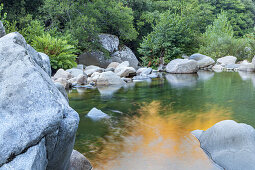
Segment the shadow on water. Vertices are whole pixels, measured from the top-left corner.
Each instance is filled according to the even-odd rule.
[[[158,170],[173,169],[177,170],[182,169],[216,169],[200,148],[199,143],[189,132],[198,129],[205,130],[221,120],[232,119],[238,122],[243,122],[254,126],[255,116],[253,113],[255,106],[253,102],[255,98],[255,93],[253,82],[254,74],[246,73],[223,73],[201,72],[196,75],[166,75],[166,79],[157,79],[151,82],[139,82],[123,88],[115,88],[109,87],[109,93],[106,88],[100,89],[74,90],[69,94],[70,104],[80,115],[81,118],[77,134],[75,148],[90,159],[95,169],[102,169],[131,170],[129,169],[144,170],[156,169]],[[85,116],[93,106],[110,115],[111,119],[94,122]]]

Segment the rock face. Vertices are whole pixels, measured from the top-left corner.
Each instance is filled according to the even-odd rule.
[[[232,56],[226,56],[221,58],[220,57],[217,61],[217,64],[224,66],[228,65],[235,64],[235,63],[237,59],[236,57]]]
[[[87,115],[87,117],[88,117],[94,120],[98,120],[107,118],[111,118],[109,116],[100,110],[96,108],[91,109],[90,111]]]
[[[126,46],[119,48],[119,40],[117,36],[106,34],[102,34],[99,36],[99,40],[104,48],[110,53],[110,58],[105,56],[103,52],[99,51],[96,51],[84,53],[79,56],[79,62],[80,64],[89,65],[95,65],[100,67],[105,68],[112,62],[116,62],[120,63],[124,61],[129,61],[131,67],[137,68],[139,63],[135,55],[132,51],[131,49]]]
[[[119,38],[117,36],[108,34],[100,34],[99,36],[99,40],[103,47],[104,48],[110,52],[113,53],[113,52],[118,50],[119,42]]]
[[[201,68],[207,67],[214,64],[215,62],[212,58],[198,53],[196,54],[194,54],[189,57],[189,59],[193,59],[193,60],[197,61],[197,63],[200,69]]]
[[[0,20],[0,38],[6,35],[5,30],[5,29],[2,22]]]
[[[216,124],[212,127],[205,131],[198,130],[192,132],[198,139],[200,141],[201,147],[209,156],[214,162],[220,166],[225,169],[234,170],[249,170],[254,169],[255,153],[255,132],[254,128],[248,125],[240,123],[236,123],[235,121],[230,120],[226,120]]]
[[[69,105],[66,99],[56,87],[47,73],[36,63],[28,50],[26,40],[18,33],[12,33],[0,38],[0,100],[0,120],[1,124],[0,137],[0,169],[3,169],[15,166],[14,170],[24,165],[21,169],[36,169],[40,170],[51,169],[61,169],[66,170],[69,166],[69,161],[73,148],[75,138],[75,134],[78,127],[79,120],[79,116]]]
[[[183,59],[176,59],[174,60],[173,60],[169,63],[168,63],[166,67],[166,71],[169,73],[179,74],[192,73],[196,73],[198,71],[198,67],[197,62],[193,60]]]
[[[106,72],[101,73],[97,80],[96,84],[100,86],[101,85],[124,85],[125,83],[121,78],[114,73],[110,71]]]
[[[50,77],[52,73],[51,68],[50,60],[49,56],[43,53],[39,52],[40,56],[41,54],[42,60],[42,67],[46,73],[47,73]]]
[[[68,170],[92,170],[92,166],[88,159],[83,155],[77,151],[75,150],[74,149],[71,155],[70,162],[70,166]]]

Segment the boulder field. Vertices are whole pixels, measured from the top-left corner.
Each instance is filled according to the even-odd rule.
[[[0,169],[7,170],[11,169],[42,170],[48,169],[51,170],[66,170],[70,168],[70,157],[73,151],[76,131],[79,123],[79,114],[71,108],[68,103],[66,93],[62,88],[62,94],[54,84],[50,77],[51,73],[49,59],[47,55],[38,52],[28,45],[21,34],[16,32],[5,35],[0,38],[0,106],[0,122],[1,126],[0,135]]]

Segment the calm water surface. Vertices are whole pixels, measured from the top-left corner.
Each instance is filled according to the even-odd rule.
[[[206,170],[217,169],[200,148],[199,143],[191,134],[190,132],[197,129],[205,130],[221,120],[232,119],[238,122],[246,123],[255,127],[255,116],[254,112],[255,108],[255,74],[224,72],[226,73],[199,72],[199,75],[167,75],[155,80],[147,82],[138,82],[129,84],[124,88],[113,87],[94,89],[74,89],[69,94],[70,104],[80,115],[80,122],[75,145],[75,149],[81,152],[92,162],[94,169],[103,170],[181,170],[186,169],[193,170],[202,169]],[[99,121],[93,121],[85,116],[93,107],[97,108],[110,115],[111,119]]]

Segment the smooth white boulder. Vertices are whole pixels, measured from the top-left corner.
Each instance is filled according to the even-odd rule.
[[[253,127],[249,125],[241,123],[238,123],[232,120],[226,120],[215,124],[215,125],[205,131],[195,131],[191,132],[198,138],[201,148],[205,151],[212,160],[221,167],[228,170],[250,170],[254,169],[255,155],[255,131]]]
[[[250,63],[246,60],[244,60],[240,65],[238,69],[239,71],[254,72],[255,71],[255,67],[254,64]]]

